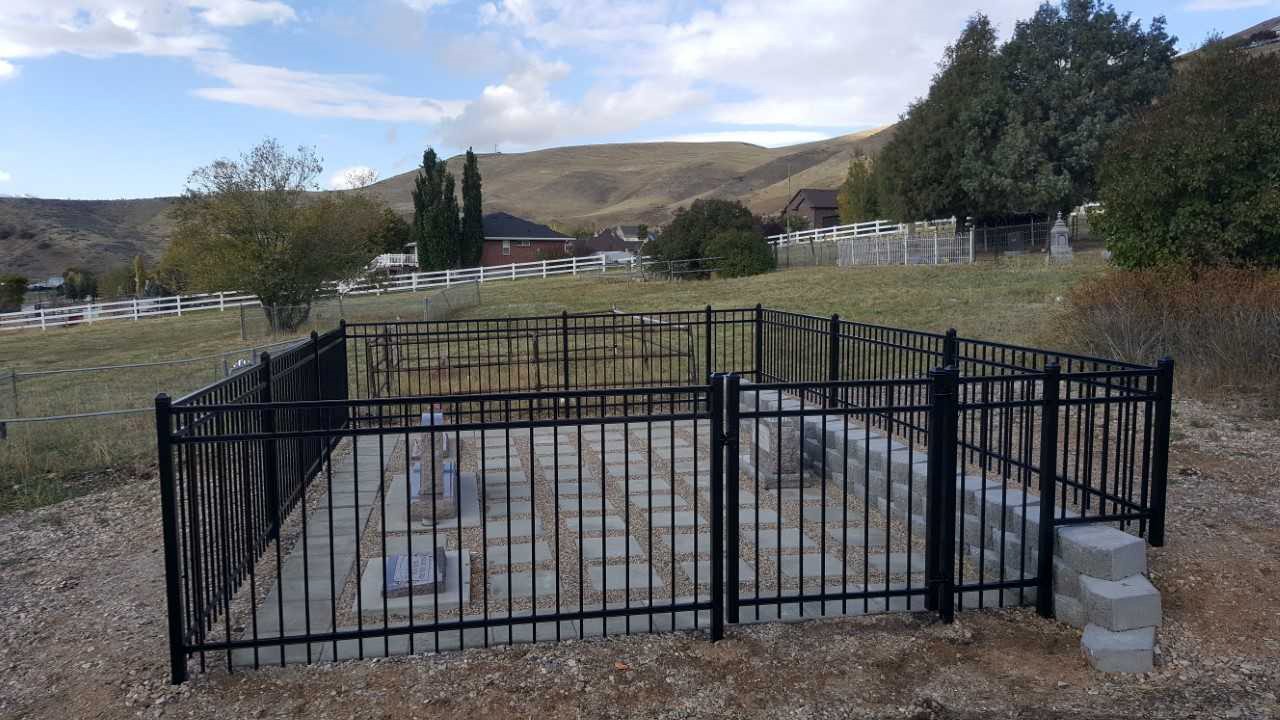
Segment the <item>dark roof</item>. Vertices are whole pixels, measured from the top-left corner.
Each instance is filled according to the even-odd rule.
[[[838,206],[837,198],[838,190],[804,188],[797,191],[788,203],[787,208],[797,207],[801,200],[811,208],[834,208]]]
[[[502,212],[497,212],[484,215],[482,222],[485,239],[511,238],[571,240],[572,237],[556,231],[549,227]]]
[[[628,250],[633,243],[628,243],[617,233],[615,228],[608,228],[598,233],[585,241],[585,247],[593,252],[616,251],[623,251]]]
[[[1280,51],[1280,15],[1221,38],[1225,41],[1239,42],[1243,44],[1248,52],[1260,54]],[[1175,57],[1175,61],[1182,61],[1195,56],[1201,51],[1200,47]]]

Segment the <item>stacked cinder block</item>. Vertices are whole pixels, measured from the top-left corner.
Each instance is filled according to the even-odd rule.
[[[1150,670],[1153,661],[1155,629],[1160,623],[1160,594],[1144,576],[1146,569],[1145,540],[1108,526],[1085,524],[1058,528],[1054,562],[1055,610],[1059,619],[1084,629],[1083,648],[1091,666],[1104,671],[1135,672]],[[909,521],[914,531],[924,538],[928,459],[927,453],[842,416],[804,417],[800,443],[805,479],[824,476],[836,484],[846,484],[851,495],[868,498],[881,514],[888,513]],[[956,543],[966,551],[966,577],[1011,580],[1034,577],[1038,568],[1039,495],[961,470],[956,476]],[[756,394],[745,383],[740,402],[741,411],[800,409],[799,399],[766,391]],[[1035,588],[1017,592],[988,591],[982,599],[985,606],[1035,603]],[[776,473],[776,456],[762,452],[760,479]],[[752,475],[755,451],[750,442],[743,442],[742,469]],[[788,455],[790,445],[774,442],[764,449],[764,427],[768,420],[761,420],[761,450]],[[747,441],[754,441],[755,433],[751,423],[743,423]],[[959,599],[968,607],[977,603],[978,598],[968,593]],[[1071,509],[1056,508],[1056,517],[1077,517]],[[776,441],[778,430],[770,427]]]
[[[1054,571],[1055,613],[1058,619],[1084,629],[1082,646],[1091,666],[1107,672],[1146,672],[1152,669],[1154,660],[1155,630],[1161,623],[1162,610],[1160,593],[1146,578],[1146,543],[1142,539],[1106,525],[1079,525],[1058,528],[1055,546]]]

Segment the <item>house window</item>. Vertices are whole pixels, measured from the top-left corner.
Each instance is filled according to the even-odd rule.
[[[509,240],[504,240],[502,243],[502,255],[507,256],[511,256],[511,244]]]
[[[525,239],[523,240],[519,240],[517,244],[521,247],[530,247],[531,243],[529,240]]]

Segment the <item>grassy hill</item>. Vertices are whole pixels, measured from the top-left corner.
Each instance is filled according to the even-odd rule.
[[[835,187],[842,181],[850,158],[859,153],[875,153],[891,136],[891,128],[841,136],[827,140],[779,148],[766,148],[745,143],[631,143],[562,147],[523,153],[479,154],[486,212],[504,211],[540,222],[603,227],[615,223],[660,224],[668,220],[676,209],[704,196],[741,200],[757,213],[776,213],[794,191],[802,187]],[[138,253],[156,261],[164,250],[172,223],[173,198],[97,201],[82,201],[0,197],[0,272],[15,271],[34,278],[56,274],[73,265],[101,271],[128,262]],[[388,178],[372,186],[371,191],[406,216],[410,211],[414,171]],[[463,158],[459,155],[447,161],[454,175],[461,177]]]

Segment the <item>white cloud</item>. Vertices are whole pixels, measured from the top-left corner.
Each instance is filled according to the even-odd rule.
[[[12,181],[12,175],[4,170],[0,170],[0,182],[8,182]]]
[[[1233,10],[1269,6],[1273,0],[1194,0],[1184,6],[1185,10],[1212,12]]]
[[[354,74],[321,74],[278,67],[237,62],[223,55],[203,62],[203,70],[226,83],[224,87],[200,88],[192,91],[198,96],[211,100],[277,110],[303,116],[352,118],[393,122],[434,123],[452,117],[461,111],[463,103],[385,93],[373,87],[377,77]]]
[[[445,4],[450,0],[400,0],[404,5],[419,12],[426,12],[437,6]]]
[[[191,56],[225,47],[226,40],[214,30],[223,27],[240,26],[267,21],[281,23],[297,17],[291,7],[278,0],[5,0],[0,7],[0,59],[35,58],[64,53],[96,58],[122,54],[165,56]]]
[[[599,81],[629,88],[653,88],[649,117],[667,117],[679,111],[684,119],[745,126],[864,127],[892,123],[914,98],[924,93],[947,44],[955,40],[971,12],[967,7],[928,0],[904,0],[890,4],[867,0],[832,2],[828,0],[729,0],[707,9],[689,9],[689,4],[673,0],[494,0],[480,8],[481,23],[515,33],[536,46],[553,49],[566,48],[593,56]],[[984,9],[1000,29],[1010,31],[1015,20],[1034,12],[1037,0],[994,0]],[[511,133],[511,140],[540,134],[523,126]],[[592,107],[585,101],[567,114],[591,113]],[[663,97],[662,88],[677,94],[680,103]],[[555,125],[539,118],[537,125]]]
[[[225,27],[235,27],[267,22],[279,24],[296,19],[296,15],[293,9],[284,3],[274,0],[193,0],[192,5],[201,9],[200,16],[211,25]]]
[[[831,137],[831,133],[803,130],[726,130],[683,134],[657,139],[663,142],[741,142],[767,147],[779,147],[823,140]]]
[[[0,81],[1,81],[15,77],[18,73],[18,68],[13,64],[0,60]]]
[[[327,181],[327,187],[332,190],[343,190],[360,188],[374,183],[377,179],[377,173],[372,167],[361,165],[347,167],[339,170],[330,176]]]

